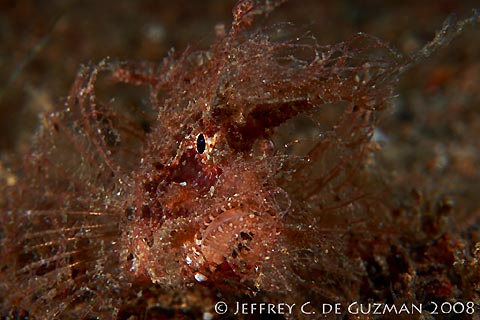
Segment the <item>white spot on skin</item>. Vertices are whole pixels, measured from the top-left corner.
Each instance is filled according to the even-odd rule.
[[[215,190],[214,186],[211,186],[209,192],[210,190],[210,195],[212,198]]]
[[[183,181],[184,182],[180,182],[179,185],[183,187],[187,186],[187,182]]]
[[[195,273],[194,277],[196,281],[201,282],[203,282],[209,279],[206,276],[199,272],[198,272],[196,273]]]

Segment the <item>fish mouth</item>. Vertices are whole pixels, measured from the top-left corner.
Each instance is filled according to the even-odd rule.
[[[268,259],[268,253],[275,241],[276,235],[276,218],[268,213],[260,213],[244,208],[232,208],[218,215],[208,226],[202,234],[202,239],[200,243],[200,250],[212,271],[225,262],[235,271],[242,273],[254,268]]]

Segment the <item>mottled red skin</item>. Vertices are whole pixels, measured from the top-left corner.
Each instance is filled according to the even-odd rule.
[[[254,272],[258,272],[263,258],[275,243],[275,231],[279,223],[272,192],[275,188],[273,177],[259,176],[257,172],[245,171],[246,163],[256,162],[256,166],[269,166],[267,154],[244,154],[233,151],[220,141],[225,138],[219,130],[211,138],[208,133],[213,131],[208,127],[200,128],[193,127],[190,134],[181,141],[176,156],[167,160],[155,159],[150,150],[145,150],[149,157],[142,165],[142,173],[137,177],[135,191],[138,196],[135,203],[135,214],[133,220],[126,226],[130,233],[125,240],[134,256],[130,270],[138,276],[148,276],[152,282],[162,282],[162,278],[168,274],[161,263],[157,263],[155,256],[162,255],[157,243],[161,241],[162,247],[168,243],[172,250],[184,246],[184,250],[177,253],[178,269],[174,271],[180,277],[184,276],[184,281],[194,281],[194,273],[199,272],[208,278],[213,272],[225,272],[225,267],[238,271],[238,278],[248,274],[254,277]],[[229,231],[222,230],[211,243],[233,241],[236,245],[243,242],[241,250],[231,243],[218,252],[201,242],[206,233],[213,233],[208,227],[212,224],[222,225],[222,219],[233,212],[236,214],[228,222],[239,226]],[[196,140],[199,133],[205,133],[207,142],[206,152],[200,154],[196,149]],[[183,219],[187,222],[180,226],[170,225],[178,219]],[[164,237],[166,230],[171,234],[168,240],[157,240]],[[238,239],[244,234],[250,233],[249,239]],[[236,257],[232,258],[233,250]],[[222,268],[217,267],[224,264]]]

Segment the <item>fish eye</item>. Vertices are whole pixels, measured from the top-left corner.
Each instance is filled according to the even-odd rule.
[[[197,137],[196,145],[197,151],[199,154],[203,154],[205,150],[206,146],[206,143],[205,138],[203,134],[199,134]]]

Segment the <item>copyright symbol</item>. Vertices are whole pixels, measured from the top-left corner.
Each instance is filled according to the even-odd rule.
[[[228,311],[228,307],[226,303],[222,301],[218,302],[217,302],[214,308],[216,313],[219,314],[224,314]]]

